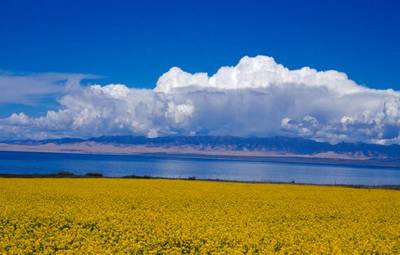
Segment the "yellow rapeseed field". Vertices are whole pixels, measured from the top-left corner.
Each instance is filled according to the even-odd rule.
[[[121,179],[0,179],[0,254],[226,254],[370,254],[400,254],[400,191],[295,185],[230,183],[194,181]]]

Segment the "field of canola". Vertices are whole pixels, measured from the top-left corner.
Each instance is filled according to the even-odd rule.
[[[388,190],[292,185],[255,184],[167,180],[111,179],[0,179],[0,254],[212,254],[301,254],[400,254],[400,191]]]

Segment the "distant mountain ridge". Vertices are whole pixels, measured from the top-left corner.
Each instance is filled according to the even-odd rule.
[[[142,136],[103,136],[85,139],[73,138],[48,139],[44,140],[19,140],[3,141],[4,144],[21,145],[34,145],[55,144],[59,145],[68,144],[86,143],[90,142],[99,144],[127,146],[131,146],[166,147],[193,147],[203,150],[254,151],[272,151],[282,153],[286,153],[308,155],[323,153],[331,153],[344,154],[356,156],[364,156],[370,158],[400,159],[400,145],[383,145],[360,143],[344,143],[332,144],[324,142],[319,142],[302,138],[284,137],[280,136],[272,137],[250,137],[246,138],[242,137],[226,136],[170,136],[153,138],[149,138]]]

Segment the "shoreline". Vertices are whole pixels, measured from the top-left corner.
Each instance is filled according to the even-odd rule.
[[[400,185],[367,185],[345,184],[321,184],[315,183],[287,182],[259,181],[228,180],[222,179],[211,179],[191,177],[181,178],[183,177],[171,177],[149,176],[144,176],[132,175],[115,177],[111,176],[105,176],[99,173],[87,173],[84,175],[78,175],[68,172],[61,172],[53,174],[0,174],[0,179],[138,179],[161,180],[170,180],[193,181],[218,182],[229,183],[261,184],[286,185],[318,186],[323,187],[341,187],[345,188],[368,189],[378,189],[395,190],[400,191]]]

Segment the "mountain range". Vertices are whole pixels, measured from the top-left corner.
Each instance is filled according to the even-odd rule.
[[[69,153],[130,154],[162,154],[212,156],[267,158],[276,160],[278,158],[287,161],[298,159],[302,161],[344,162],[372,163],[376,166],[385,165],[400,167],[400,145],[383,145],[360,143],[341,143],[333,144],[300,138],[279,136],[273,137],[251,137],[215,136],[171,136],[152,138],[141,136],[103,136],[84,139],[76,138],[68,138],[37,140],[10,140],[0,142],[0,151],[56,152]]]

